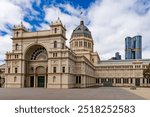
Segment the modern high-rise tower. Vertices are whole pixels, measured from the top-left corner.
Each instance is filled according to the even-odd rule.
[[[137,36],[132,37],[134,38],[130,37],[126,37],[125,40],[125,59],[142,59],[142,36],[141,35],[137,35]]]

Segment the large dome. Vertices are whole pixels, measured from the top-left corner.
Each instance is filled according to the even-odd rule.
[[[82,36],[90,38],[92,38],[91,31],[90,33],[89,29],[85,26],[83,21],[81,21],[79,26],[74,30],[71,37],[73,38],[74,37],[78,37]]]

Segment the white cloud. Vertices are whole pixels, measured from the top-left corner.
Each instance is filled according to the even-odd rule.
[[[12,47],[12,43],[11,36],[10,35],[6,35],[4,36],[0,36],[0,61],[5,59],[5,54],[7,51],[11,51]]]
[[[62,22],[64,26],[65,24],[65,26],[67,30],[67,36],[68,40],[67,43],[68,47],[69,45],[70,36],[74,28],[75,28],[79,25],[80,19],[79,17],[74,14],[75,15],[71,14],[63,13],[60,8],[60,7],[51,6],[47,8],[45,8],[45,12],[46,14],[45,19],[47,22],[56,21],[58,18],[59,16]],[[42,26],[47,27],[45,24],[42,24]],[[71,7],[72,11],[76,10],[72,7],[72,9]],[[69,7],[68,11],[70,9]]]
[[[75,9],[74,7],[69,4],[61,4],[57,6],[64,9],[64,11],[65,11],[70,14],[74,16],[78,16],[79,18],[81,11],[85,11],[84,10],[80,8],[79,7]]]
[[[31,0],[0,0],[0,12],[1,10],[0,17],[0,31],[6,32],[8,34],[3,36],[2,35],[1,37],[2,33],[0,33],[0,48],[1,46],[0,52],[0,63],[2,63],[1,60],[4,60],[5,59],[5,55],[6,51],[10,51],[12,46],[11,47],[12,41],[10,38],[11,38],[12,32],[11,27],[12,29],[13,25],[18,25],[22,21],[24,25],[28,28],[29,28],[33,27],[27,22],[23,20],[23,16],[24,17],[26,13],[27,15],[25,8],[26,7],[31,10],[32,10],[31,6],[32,7]]]
[[[18,2],[18,0],[0,0],[0,12],[1,10],[0,16],[1,20],[0,18],[0,30],[8,33],[11,34],[11,32],[10,27],[11,29],[13,25],[17,25],[20,24],[21,21],[23,21],[23,22],[26,26],[27,28],[31,28],[32,26],[27,22],[23,20],[24,15],[25,17],[26,12],[25,7],[29,7],[29,9],[32,5],[29,0],[24,0],[24,3],[23,1]],[[6,26],[9,25],[9,28]]]
[[[128,36],[142,35],[143,39],[143,58],[150,58],[150,54],[147,53],[150,51],[150,46],[148,45],[150,42],[150,25],[149,27],[150,21],[150,11],[149,11],[145,14],[145,9],[149,9],[150,5],[145,5],[147,6],[142,5],[135,0],[97,0],[87,9],[83,9],[78,7],[76,8],[67,3],[65,4],[57,4],[57,6],[54,6],[53,4],[48,7],[44,7],[45,16],[44,20],[47,22],[56,21],[58,17],[60,17],[67,30],[67,36],[68,40],[67,43],[69,46],[69,42],[72,31],[79,25],[81,19],[79,14],[82,10],[85,23],[92,33],[92,34],[94,41],[95,50],[96,52],[97,50],[100,55],[101,59],[108,59],[114,56],[115,52],[119,51],[124,59],[125,51],[124,53],[125,45],[125,37]],[[4,11],[0,13],[1,20],[0,21],[0,30],[2,30],[10,33],[10,29],[6,28],[6,24],[10,24],[11,25],[15,24],[19,24],[22,18],[20,14],[24,14],[23,18],[26,14],[28,18],[32,10],[34,15],[38,15],[38,12],[32,8],[32,5],[35,0],[0,0],[0,11]],[[42,22],[44,23],[40,23],[41,27],[35,27],[40,30],[43,29],[48,29],[49,27],[48,23]],[[31,28],[32,26],[27,22],[23,21],[26,27]],[[41,1],[39,0],[35,3],[40,6]],[[7,9],[5,8],[7,5]],[[60,9],[64,9],[63,11]],[[31,19],[33,18],[32,16]]]
[[[82,11],[85,13],[83,15],[85,23],[88,27],[91,30],[95,44],[95,50],[99,53],[101,58],[104,59],[108,59],[114,56],[115,52],[119,51],[121,54],[123,59],[125,54],[124,48],[125,50],[125,37],[129,36],[142,35],[143,39],[143,58],[150,58],[150,57],[147,53],[150,49],[150,47],[146,44],[150,43],[149,39],[150,29],[149,25],[150,23],[150,12],[147,13],[143,15],[143,14],[139,14],[140,9],[143,9],[142,13],[143,13],[144,6],[137,2],[137,0],[97,0],[96,2],[91,5],[88,9],[85,9],[75,8],[69,4],[62,4],[55,6],[51,6],[47,8],[45,8],[45,14],[46,12],[45,20],[48,22],[55,21],[59,17],[61,18],[62,22],[66,25],[67,31],[67,38],[70,39],[71,34],[73,30],[74,29],[79,25],[80,19],[79,12]],[[46,24],[42,24],[41,23],[42,27],[47,27]],[[61,8],[63,8],[65,12],[61,12]],[[138,13],[136,9],[138,5]],[[148,5],[146,5],[146,8],[148,8]],[[69,39],[67,43],[69,44]]]
[[[143,15],[137,13],[134,9],[136,1],[137,0],[104,0],[98,2],[98,1],[94,4],[88,9],[88,20],[91,22],[89,26],[92,32],[95,44],[95,50],[98,50],[102,59],[108,59],[115,55],[113,54],[118,51],[122,53],[120,54],[124,57],[125,51],[124,53],[125,43],[125,37],[127,36],[131,36],[131,37],[136,35],[141,34],[143,38],[143,49],[149,43],[150,43],[149,37],[150,31],[150,27],[148,26],[150,23],[150,13],[148,12],[147,14]],[[146,50],[150,50],[150,48],[147,48],[143,53],[143,58],[150,58],[150,55],[146,54]]]
[[[0,24],[0,30],[10,33],[9,29],[6,28],[6,24],[13,24],[11,25],[19,23],[20,20],[21,22],[21,15],[20,15],[22,11],[21,10],[18,6],[15,6],[15,5],[11,3],[6,0],[6,1],[2,0],[3,1],[0,1],[1,8],[0,6],[0,11],[2,11],[0,14],[0,19],[1,17]]]

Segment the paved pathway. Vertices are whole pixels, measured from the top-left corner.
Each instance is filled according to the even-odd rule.
[[[77,89],[53,89],[35,88],[30,88],[14,89],[4,88],[0,88],[0,99],[2,100],[6,99],[4,100],[139,100],[148,99],[146,98],[138,95],[141,95],[139,94],[133,93],[132,91],[128,91],[130,90],[129,88],[115,87],[98,87],[100,88],[95,88]]]

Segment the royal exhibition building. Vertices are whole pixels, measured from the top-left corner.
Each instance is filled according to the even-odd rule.
[[[96,52],[94,52],[94,40],[90,31],[85,25],[83,21],[74,29],[70,38],[70,47],[66,47],[66,29],[63,25],[59,17],[58,20],[51,23],[49,30],[43,30],[39,31],[31,32],[26,29],[22,23],[18,26],[14,26],[13,29],[12,45],[13,47],[11,52],[6,52],[5,64],[0,65],[0,69],[1,87],[10,88],[18,88],[31,87],[35,88],[39,87],[44,88],[84,88],[94,86],[121,86],[125,87],[132,86],[137,86],[146,87],[150,86],[150,79],[144,78],[143,75],[143,71],[150,62],[150,59],[142,59],[141,40],[142,37],[140,35],[133,37],[125,37],[125,59],[121,61],[121,58],[117,52],[116,56],[111,59],[107,60],[101,60],[100,55]]]

